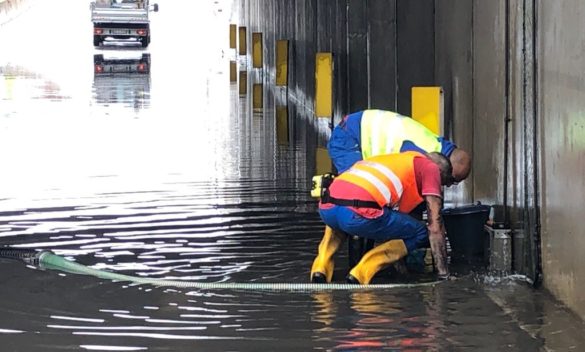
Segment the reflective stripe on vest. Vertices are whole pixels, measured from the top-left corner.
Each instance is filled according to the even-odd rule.
[[[354,177],[361,178],[362,182],[357,181],[364,186],[363,181],[370,183],[364,187],[368,192],[369,191],[380,206],[385,206],[391,204],[396,204],[401,197],[403,192],[403,187],[401,182],[394,172],[383,165],[367,162],[360,162],[350,169],[346,173],[355,181]],[[375,170],[379,173],[373,172]]]
[[[414,171],[414,158],[423,156],[419,153],[415,152],[405,152],[405,153],[385,155],[374,157],[368,160],[359,161],[347,171],[336,177],[336,180],[344,180],[360,187],[370,194],[375,201],[382,207],[387,206],[402,212],[408,213],[424,200],[419,193],[416,183],[416,179]],[[348,195],[349,199],[352,197]]]
[[[381,110],[365,110],[362,116],[360,136],[361,138],[361,147],[363,159],[379,155],[395,153],[399,153],[404,141],[407,139],[426,152],[440,152],[442,147],[437,135],[418,122],[408,117],[400,115],[394,112]]]
[[[376,201],[380,206],[384,206],[389,204],[391,200],[392,196],[390,189],[381,181],[371,174],[365,171],[357,169],[353,169],[348,171],[349,176],[355,176],[359,178],[368,183],[370,187],[366,187],[369,192],[373,195]],[[372,186],[376,191],[377,192],[372,192]]]
[[[377,170],[385,176],[390,182],[394,187],[396,195],[400,198],[403,192],[403,188],[402,183],[396,174],[392,170],[385,166],[381,164],[368,161],[363,161],[362,165],[370,167]]]

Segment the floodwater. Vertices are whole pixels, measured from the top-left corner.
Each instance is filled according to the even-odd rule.
[[[158,0],[161,10],[153,15],[152,42],[148,49],[118,47],[96,50],[92,45],[88,3],[76,0],[31,1],[32,6],[15,19],[0,26],[0,234],[2,245],[48,250],[91,267],[145,277],[208,282],[306,282],[323,228],[309,193],[310,177],[315,173],[317,148],[323,144],[323,123],[316,122],[304,110],[287,103],[282,91],[266,91],[263,111],[252,111],[250,96],[239,96],[237,86],[229,82],[229,61],[236,56],[228,47],[228,24],[236,19],[227,1]],[[258,351],[263,350],[388,351],[551,351],[584,350],[584,324],[543,291],[534,290],[520,277],[501,278],[484,275],[470,275],[434,286],[386,290],[305,292],[183,289],[151,287],[33,268],[16,261],[0,260],[0,351]],[[346,252],[340,252],[335,279],[342,282],[347,266]],[[94,73],[96,63],[115,71],[125,67],[137,72]],[[248,64],[240,57],[239,68]]]

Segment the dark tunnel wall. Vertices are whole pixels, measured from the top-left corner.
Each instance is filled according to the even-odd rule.
[[[435,51],[434,34],[434,0],[419,0],[417,1],[397,1],[396,11],[397,25],[397,41],[396,45],[397,59],[397,111],[404,115],[411,116],[411,86],[434,86],[434,55]]]
[[[368,106],[382,109],[395,111],[397,107],[397,88],[395,82],[397,82],[397,57],[395,48],[396,28],[396,1],[374,0],[368,1],[369,7],[369,43],[384,43],[388,45],[369,45],[370,76],[369,93],[369,102]]]
[[[443,0],[436,4],[435,13],[435,83],[443,88],[444,96],[444,112],[446,117],[445,126],[445,135],[450,139],[456,142],[458,146],[466,150],[472,150],[473,140],[473,94],[473,71],[472,50],[473,38],[472,23],[473,5],[471,1]],[[473,188],[471,182],[464,182],[448,193],[449,200],[456,203],[463,203],[470,202],[473,198]],[[471,178],[475,174],[472,169]]]
[[[238,0],[240,24],[248,27],[248,42],[251,42],[251,32],[262,32],[264,36],[265,75],[274,79],[274,46],[277,39],[286,39],[290,40],[289,93],[297,102],[310,110],[314,109],[315,82],[314,78],[315,56],[316,52],[331,52],[334,56],[334,122],[347,113],[369,108],[387,109],[410,115],[411,89],[412,85],[429,85],[434,83],[434,4],[432,0],[413,2],[399,2],[392,0]],[[418,13],[414,17],[408,13]]]

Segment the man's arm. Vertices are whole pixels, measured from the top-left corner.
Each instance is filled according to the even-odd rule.
[[[427,225],[429,233],[429,238],[431,249],[435,262],[439,277],[445,278],[449,276],[449,273],[447,263],[447,259],[445,235],[445,230],[440,211],[442,207],[442,199],[437,196],[428,195],[424,197],[427,208]]]

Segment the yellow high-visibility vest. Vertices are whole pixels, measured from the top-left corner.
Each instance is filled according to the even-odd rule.
[[[437,135],[432,132],[423,125],[413,119],[394,112],[381,110],[367,110],[363,113],[360,127],[361,131],[361,144],[362,158],[366,159],[373,156],[395,153],[399,153],[404,141],[410,141],[423,150],[427,152],[441,152],[442,146]]]

